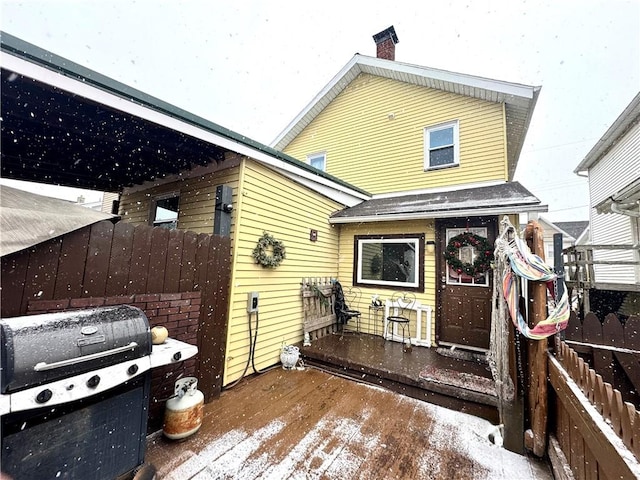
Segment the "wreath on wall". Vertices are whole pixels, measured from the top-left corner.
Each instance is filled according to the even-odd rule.
[[[257,245],[252,251],[252,255],[256,263],[266,268],[277,268],[286,256],[286,252],[284,244],[265,231],[259,239]]]
[[[469,232],[465,232],[456,236],[452,237],[448,243],[444,253],[445,260],[452,269],[459,274],[463,273],[473,277],[476,277],[484,273],[491,268],[491,264],[494,258],[493,249],[487,239],[478,235]],[[467,246],[475,247],[477,255],[473,263],[467,263],[461,261],[458,254],[460,249]]]

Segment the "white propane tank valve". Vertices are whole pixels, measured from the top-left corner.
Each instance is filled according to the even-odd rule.
[[[203,414],[204,396],[202,392],[197,389],[197,378],[193,377],[185,377],[176,381],[174,389],[174,396],[167,401],[165,411],[163,429],[163,434],[170,439],[183,439],[197,432],[202,424]]]

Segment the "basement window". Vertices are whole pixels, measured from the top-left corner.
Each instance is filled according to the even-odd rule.
[[[425,154],[424,169],[429,170],[454,166],[459,164],[459,136],[458,121],[448,123],[426,128],[424,137],[425,147]]]
[[[424,285],[424,234],[403,234],[401,235],[366,235],[354,237],[354,285],[365,286],[376,286],[421,291]]]
[[[171,229],[177,228],[179,207],[179,193],[172,193],[172,194],[156,197],[152,202],[152,218],[151,218],[153,226]]]

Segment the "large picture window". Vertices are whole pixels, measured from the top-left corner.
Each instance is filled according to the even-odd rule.
[[[367,286],[378,286],[398,289],[415,290],[424,290],[424,234],[404,234],[402,235],[363,235],[354,237],[354,285]]]

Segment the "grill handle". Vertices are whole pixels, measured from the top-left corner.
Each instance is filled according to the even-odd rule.
[[[128,345],[84,356],[68,359],[53,363],[39,362],[34,367],[34,371],[45,371],[89,361],[123,352],[133,349],[139,345],[135,342],[130,342]]]

